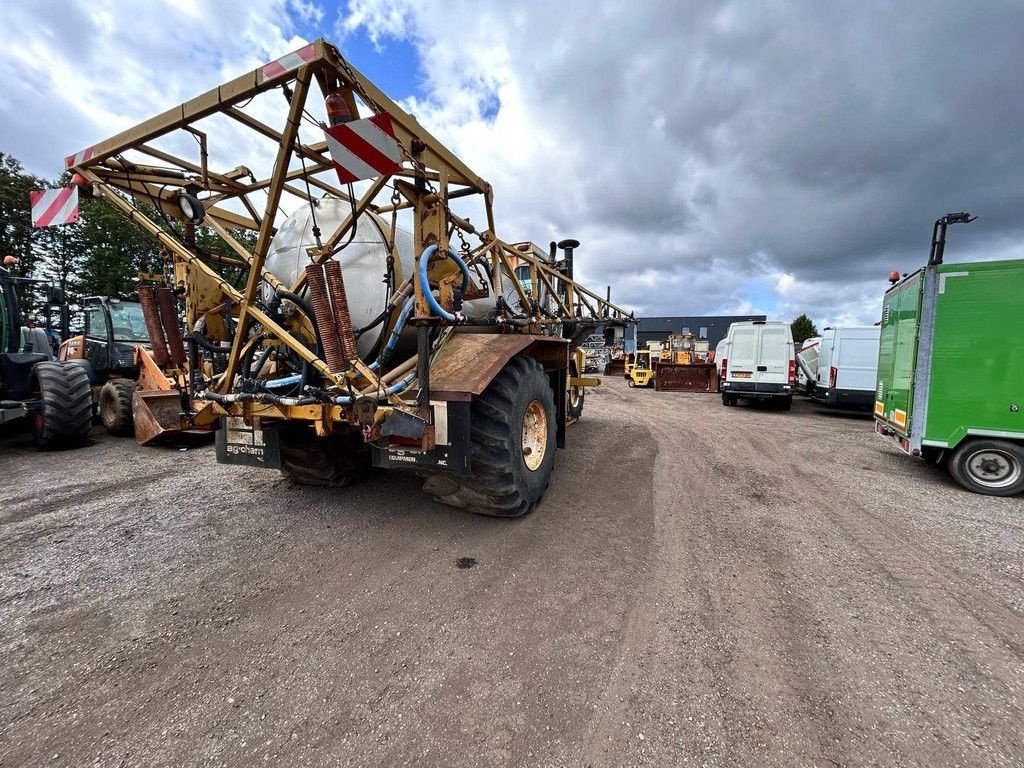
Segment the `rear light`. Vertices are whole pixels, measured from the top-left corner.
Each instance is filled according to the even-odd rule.
[[[837,384],[837,367],[830,367],[829,382],[829,389],[835,389]]]
[[[723,358],[721,362],[720,379],[724,382],[727,377],[727,365],[728,363],[727,358]]]
[[[791,359],[789,361],[788,375],[789,383],[791,386],[795,384],[796,374],[796,365],[795,360]]]

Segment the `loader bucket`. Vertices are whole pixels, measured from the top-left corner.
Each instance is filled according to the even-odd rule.
[[[132,407],[136,440],[141,445],[146,445],[163,436],[175,435],[181,432],[181,402],[178,390],[138,390],[134,391]]]

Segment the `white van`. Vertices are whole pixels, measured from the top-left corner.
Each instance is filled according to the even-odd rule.
[[[804,341],[796,350],[797,373],[796,390],[805,395],[812,395],[817,381],[817,376],[821,337],[815,336]]]
[[[730,324],[727,340],[727,349],[720,363],[719,374],[723,405],[735,406],[739,398],[774,401],[786,411],[791,407],[796,375],[794,344],[789,323],[775,321],[747,321]]]
[[[721,373],[721,361],[728,356],[728,342],[727,338],[723,338],[718,343],[714,351],[714,360],[719,377]]]
[[[872,411],[876,384],[881,327],[873,326],[860,327],[826,328],[823,332],[819,348],[817,380],[813,395],[816,400],[831,407]]]

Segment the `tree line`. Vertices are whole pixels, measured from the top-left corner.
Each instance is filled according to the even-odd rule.
[[[152,236],[137,227],[104,199],[79,195],[79,222],[72,224],[35,228],[31,224],[30,191],[69,185],[69,173],[53,181],[27,173],[22,163],[10,155],[0,151],[0,258],[13,255],[18,261],[10,270],[17,276],[44,279],[60,287],[73,307],[79,304],[83,297],[97,295],[125,299],[136,299],[140,274],[161,274],[164,267],[160,246]],[[234,258],[234,253],[210,230],[201,227],[196,237],[198,248]],[[18,292],[24,310],[32,312],[40,306],[43,297],[38,292],[25,289]],[[239,286],[244,279],[244,272],[236,268],[215,266],[228,281]],[[233,235],[249,248],[255,244],[255,233],[232,231]],[[139,208],[149,216],[156,210],[142,203]]]

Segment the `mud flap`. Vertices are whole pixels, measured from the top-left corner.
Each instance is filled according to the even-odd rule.
[[[414,445],[392,444],[382,447],[374,443],[370,445],[373,466],[384,468],[402,468],[440,471],[463,476],[471,474],[470,463],[470,403],[463,401],[432,401],[434,436],[435,447],[427,451]]]
[[[217,463],[250,466],[269,469],[281,469],[280,436],[276,429],[265,430],[247,425],[241,417],[222,417],[220,427],[217,431],[215,447]]]

